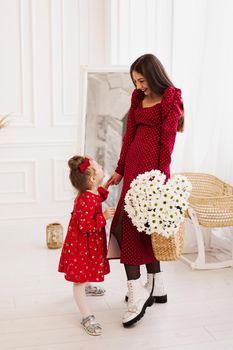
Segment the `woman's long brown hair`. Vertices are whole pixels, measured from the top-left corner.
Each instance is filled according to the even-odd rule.
[[[162,64],[157,57],[152,54],[144,54],[137,59],[130,67],[130,73],[132,81],[134,82],[132,74],[134,70],[135,71],[140,74],[144,76],[151,90],[155,93],[162,96],[167,87],[171,86],[174,87],[173,83],[168,76],[165,69]],[[184,111],[179,119],[177,131],[183,132],[184,128]]]

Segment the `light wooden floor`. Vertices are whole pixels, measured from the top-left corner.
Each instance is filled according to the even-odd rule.
[[[233,350],[233,269],[229,268],[216,271],[191,271],[189,267],[180,262],[168,263],[163,264],[164,276],[167,286],[169,302],[164,305],[156,305],[148,309],[144,318],[131,329],[124,329],[121,324],[121,317],[125,307],[123,299],[126,290],[124,270],[117,260],[111,263],[111,274],[107,276],[104,285],[108,291],[105,297],[88,297],[94,312],[104,329],[104,334],[100,337],[89,337],[80,326],[80,316],[72,299],[71,285],[63,279],[62,274],[57,273],[57,266],[60,250],[51,251],[46,248],[44,241],[45,235],[41,227],[29,233],[22,223],[16,227],[12,223],[10,227],[1,227],[0,238],[0,279],[1,283],[0,294],[0,349],[61,350],[93,349],[94,350],[148,349],[187,350]]]

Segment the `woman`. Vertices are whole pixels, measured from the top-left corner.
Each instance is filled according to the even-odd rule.
[[[156,260],[153,254],[150,236],[137,231],[124,209],[124,199],[131,182],[141,173],[154,169],[158,169],[166,174],[166,181],[170,176],[170,164],[177,131],[183,131],[184,119],[181,91],[174,86],[158,58],[151,54],[145,54],[137,59],[130,67],[130,74],[136,89],[132,92],[131,105],[128,115],[127,126],[117,167],[115,171],[108,181],[108,185],[118,185],[123,177],[123,187],[114,218],[112,222],[109,249],[109,259],[113,245],[117,242],[120,249],[120,258],[125,267],[128,283],[127,309],[123,317],[123,324],[126,328],[139,320],[144,314],[147,307],[152,305],[154,301],[162,303],[167,301],[167,296],[164,290],[159,261]],[[147,271],[147,282],[145,286],[140,285],[140,266],[145,264]]]

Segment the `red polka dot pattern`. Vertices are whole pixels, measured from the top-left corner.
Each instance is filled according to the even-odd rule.
[[[163,94],[161,102],[151,107],[143,108],[142,103],[144,95],[140,90],[134,90],[131,101],[131,106],[128,114],[127,127],[123,140],[122,148],[116,172],[124,176],[122,192],[111,227],[111,235],[116,225],[121,209],[124,205],[124,198],[132,180],[139,174],[154,169],[158,169],[165,173],[167,180],[170,176],[170,169],[171,157],[175,141],[179,117],[180,117],[183,111],[183,105],[181,97],[181,90],[174,87],[168,87]],[[139,232],[133,224],[124,210],[123,217],[121,239],[121,262],[125,264],[134,265],[139,265],[154,262],[155,260],[152,249],[150,236]]]
[[[98,188],[99,194],[95,194],[91,192],[87,191],[79,195],[75,200],[74,207],[69,224],[67,234],[63,245],[58,270],[60,272],[64,272],[66,280],[76,283],[93,282],[103,281],[105,274],[109,273],[109,263],[106,257],[107,250],[105,229],[106,221],[103,215],[101,202],[107,198],[108,192],[103,187]]]

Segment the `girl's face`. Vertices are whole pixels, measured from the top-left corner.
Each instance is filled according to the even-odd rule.
[[[144,92],[145,95],[149,95],[151,92],[151,91],[148,84],[146,78],[145,80],[144,76],[139,73],[135,71],[132,72],[133,81],[137,89],[138,89]]]
[[[92,167],[93,169],[94,167],[95,173],[93,176],[94,183],[97,185],[101,183],[104,177],[104,173],[101,165],[96,162],[95,160],[91,160],[90,162]]]

